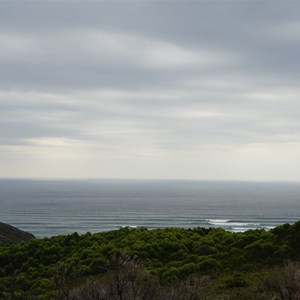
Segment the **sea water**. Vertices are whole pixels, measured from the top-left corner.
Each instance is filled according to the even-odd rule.
[[[41,237],[73,233],[99,232],[118,229],[125,226],[154,228],[175,227],[191,228],[196,227],[221,227],[227,230],[235,232],[251,229],[270,229],[281,224],[294,222],[300,219],[300,183],[229,182],[162,180],[80,180],[58,181],[32,180],[0,180],[0,222],[8,223]]]

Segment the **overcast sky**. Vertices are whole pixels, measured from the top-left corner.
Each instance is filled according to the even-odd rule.
[[[300,2],[294,1],[111,1],[104,2],[90,1],[0,1],[0,178],[158,178],[181,179],[269,180],[300,181]]]

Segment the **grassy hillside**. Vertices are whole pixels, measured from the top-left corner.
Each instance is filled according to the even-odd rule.
[[[10,225],[3,223],[0,222],[0,246],[4,246],[16,243],[23,241],[27,241],[34,238],[35,237],[31,234],[24,231],[18,229]]]
[[[293,225],[285,224],[270,231],[252,230],[242,233],[231,233],[221,229],[196,228],[192,229],[170,228],[151,230],[144,228],[124,228],[119,230],[93,234],[88,233],[80,236],[76,233],[71,235],[40,239],[36,239],[7,247],[0,248],[0,299],[140,299],[269,299],[276,292],[274,286],[274,274],[282,274],[283,263],[289,260],[296,261],[300,259],[300,221]],[[80,293],[87,295],[92,289],[95,295],[87,298]],[[268,280],[273,280],[273,284],[267,284]]]

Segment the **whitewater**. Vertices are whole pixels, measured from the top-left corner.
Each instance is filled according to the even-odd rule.
[[[239,182],[160,180],[64,180],[60,181],[50,180],[2,180],[0,182],[0,222],[8,223],[41,237],[73,233],[99,232],[118,229],[125,226],[154,228],[177,227],[189,228],[198,227],[220,227],[233,232],[240,232],[252,229],[264,229],[268,230],[285,223],[293,223],[299,219],[300,211],[300,183],[267,182]]]

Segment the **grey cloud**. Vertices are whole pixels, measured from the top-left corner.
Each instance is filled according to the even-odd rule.
[[[219,153],[222,158],[237,164],[251,153],[257,159],[256,170],[260,173],[265,153],[269,151],[272,158],[284,156],[290,145],[297,148],[300,142],[299,101],[300,91],[298,84],[300,66],[298,56],[300,40],[297,36],[300,20],[298,14],[300,4],[296,2],[137,2],[74,2],[26,1],[26,2],[0,2],[0,157],[1,145],[6,147],[1,159],[6,160],[10,145],[19,146],[25,162],[28,152],[46,158],[58,148],[65,160],[68,155],[77,159],[79,165],[91,160],[95,162],[94,176],[106,176],[96,171],[98,161],[106,158],[112,169],[113,176],[117,177],[119,167],[111,157],[128,159],[128,165],[135,163],[135,154],[147,165],[153,162],[148,157],[155,157],[157,165],[165,160],[170,164],[181,166],[193,159],[206,165],[205,154],[213,166],[213,158]],[[291,156],[296,160],[294,147]],[[207,152],[216,153],[211,157]]]

